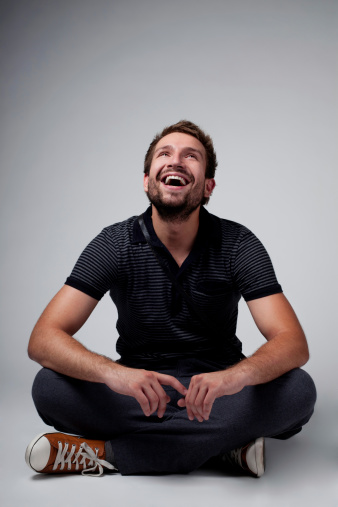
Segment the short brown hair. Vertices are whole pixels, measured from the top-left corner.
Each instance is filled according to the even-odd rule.
[[[170,126],[166,127],[154,137],[147,151],[144,162],[144,173],[149,174],[151,164],[155,148],[157,144],[163,137],[176,132],[187,134],[199,140],[206,150],[206,172],[205,176],[209,179],[214,178],[217,165],[216,155],[211,137],[203,131],[195,124],[186,120],[182,120],[177,123]]]

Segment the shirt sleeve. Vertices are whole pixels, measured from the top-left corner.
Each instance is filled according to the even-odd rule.
[[[117,251],[114,246],[111,236],[106,228],[102,230],[100,234],[91,241],[81,254],[65,284],[77,289],[94,298],[100,300],[111,287],[114,282],[117,278],[118,266],[118,260]]]
[[[278,283],[271,260],[265,248],[257,237],[250,231],[247,228],[240,241],[236,255],[234,265],[234,278],[237,286],[245,301],[249,301],[282,292],[282,286]]]

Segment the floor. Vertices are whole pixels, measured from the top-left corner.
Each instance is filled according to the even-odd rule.
[[[267,467],[265,475],[260,479],[228,476],[219,471],[200,470],[185,476],[135,476],[123,477],[117,474],[96,478],[73,475],[61,476],[48,476],[36,474],[26,466],[24,459],[25,449],[30,440],[39,432],[44,431],[44,427],[36,414],[28,397],[17,396],[4,401],[1,419],[1,430],[0,503],[2,507],[31,506],[55,507],[77,505],[84,507],[93,505],[108,506],[166,507],[175,504],[176,507],[204,507],[211,503],[213,507],[228,505],[239,507],[264,507],[313,506],[338,507],[338,485],[337,410],[332,410],[326,400],[318,401],[316,413],[304,431],[292,439],[283,442],[270,439],[266,440]]]

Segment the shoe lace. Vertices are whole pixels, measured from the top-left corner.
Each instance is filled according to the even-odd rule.
[[[242,461],[241,456],[242,452],[242,448],[238,448],[233,450],[230,452],[230,455],[233,461],[238,465],[242,467]]]
[[[242,461],[241,456],[242,448],[238,448],[233,450],[226,454],[222,455],[222,461],[231,465],[237,465],[241,467],[242,467]]]
[[[64,469],[65,465],[68,465],[68,469],[69,471],[74,463],[77,471],[81,465],[82,468],[83,466],[82,475],[99,476],[103,475],[103,466],[112,470],[116,470],[112,464],[102,459],[97,458],[99,449],[95,447],[95,453],[93,450],[86,442],[82,442],[76,454],[76,446],[74,443],[68,453],[69,444],[66,442],[63,447],[62,441],[58,441],[58,452],[54,463],[53,470],[56,470],[60,464],[60,470]],[[88,459],[88,464],[85,463]],[[92,468],[87,468],[87,466]],[[82,458],[80,462],[80,458]]]

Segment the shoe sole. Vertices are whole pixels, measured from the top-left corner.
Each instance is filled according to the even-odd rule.
[[[46,435],[46,433],[42,433],[38,435],[37,435],[35,439],[31,441],[31,442],[28,446],[25,453],[25,460],[27,464],[30,468],[36,472],[39,472],[33,468],[30,462],[30,458],[32,450],[34,446],[38,441],[41,438],[45,435]]]

